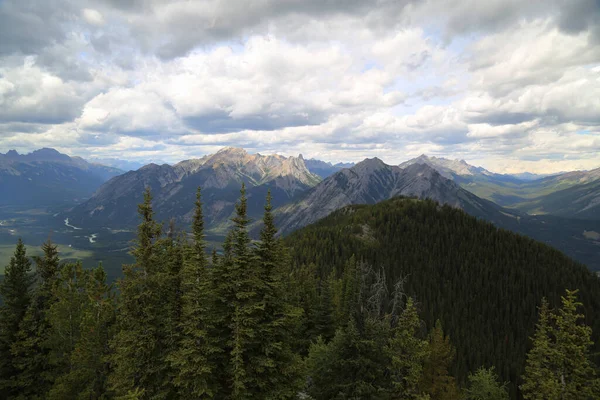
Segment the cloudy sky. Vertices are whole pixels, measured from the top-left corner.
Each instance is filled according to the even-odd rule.
[[[141,161],[154,160],[177,161],[213,152],[224,146],[244,147],[251,152],[297,154],[332,161],[357,161],[374,155],[393,165],[423,153],[465,160],[498,172],[549,172],[600,167],[600,1],[596,0],[173,0],[0,0],[0,153],[14,148],[22,152],[51,146],[67,153],[92,158],[113,157]]]

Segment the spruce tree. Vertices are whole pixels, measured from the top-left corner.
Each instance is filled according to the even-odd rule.
[[[592,345],[591,337],[592,329],[583,323],[585,316],[577,311],[583,304],[577,300],[577,290],[573,291],[567,290],[565,296],[562,297],[562,306],[552,317],[555,328],[555,340],[556,352],[559,356],[558,360],[557,377],[560,383],[560,398],[565,399],[572,399],[585,397],[592,398],[600,398],[600,383],[598,377],[597,368],[590,360],[590,349]]]
[[[21,323],[17,338],[11,349],[13,357],[13,363],[17,370],[17,374],[13,382],[15,388],[18,393],[17,398],[36,399],[44,398],[50,388],[54,377],[52,373],[52,366],[50,362],[48,342],[51,327],[49,321],[48,312],[56,300],[53,290],[60,266],[57,246],[49,240],[42,245],[43,256],[35,258],[36,264],[36,274],[38,278],[38,285],[35,290],[32,300]]]
[[[183,267],[181,274],[181,298],[182,302],[181,319],[178,327],[180,334],[178,349],[170,359],[176,373],[175,381],[180,398],[189,399],[213,398],[217,391],[212,375],[214,368],[212,354],[217,354],[220,350],[214,346],[213,339],[209,337],[207,323],[210,297],[208,277],[208,264],[206,256],[202,207],[200,187],[197,189],[194,217],[192,225],[193,241],[192,245],[185,248]]]
[[[118,315],[118,331],[112,343],[114,369],[110,377],[110,385],[117,398],[129,396],[136,392],[143,399],[151,398],[156,399],[168,398],[173,394],[172,373],[167,357],[172,349],[169,340],[168,312],[170,308],[165,302],[165,290],[163,286],[169,275],[167,252],[162,235],[162,226],[155,221],[150,190],[146,189],[143,203],[137,207],[141,220],[138,230],[137,241],[132,253],[135,258],[135,264],[123,266],[124,277],[119,283],[120,293]]]
[[[573,291],[567,290],[566,295],[562,297],[562,307],[553,313],[549,312],[547,304],[543,302],[540,312],[540,316],[533,339],[533,346],[528,355],[525,373],[523,377],[524,382],[521,387],[525,399],[564,399],[597,398],[600,394],[600,381],[598,377],[597,368],[590,360],[591,337],[592,329],[583,323],[584,315],[579,313],[577,309],[583,305],[577,299],[577,290]]]
[[[389,321],[369,318],[362,321],[350,319],[344,327],[338,329],[333,339],[327,345],[321,337],[311,346],[307,362],[308,372],[308,383],[307,391],[315,400],[342,399],[392,399],[392,389],[388,369],[390,360],[386,350],[386,344],[390,334]]]
[[[454,377],[450,375],[449,371],[455,356],[456,352],[450,341],[449,337],[444,335],[441,322],[437,320],[435,326],[429,335],[428,344],[428,355],[425,360],[422,377],[419,383],[420,390],[430,396],[431,400],[451,400],[460,398],[460,394]]]
[[[334,279],[332,274],[325,279],[319,281],[320,293],[314,314],[315,334],[317,336],[322,336],[326,343],[327,342],[332,339],[335,334],[335,323],[333,305],[332,283]]]
[[[109,344],[115,319],[114,296],[110,287],[106,282],[106,274],[101,265],[94,269],[84,271],[84,282],[81,317],[79,319],[79,337],[68,359],[68,369],[55,382],[48,395],[48,399],[69,399],[94,400],[102,398],[107,394],[106,382],[109,372]]]
[[[223,245],[223,256],[218,256],[214,251],[212,262],[213,266],[209,276],[209,290],[212,298],[208,299],[207,322],[206,328],[208,336],[207,340],[220,350],[209,355],[209,363],[215,367],[211,378],[216,387],[214,397],[226,399],[231,396],[231,373],[229,359],[231,351],[232,319],[234,308],[233,302],[235,294],[232,277],[233,261],[233,230],[230,230],[226,236]]]
[[[270,190],[267,195],[263,220],[263,227],[260,233],[260,241],[255,248],[255,254],[253,270],[256,277],[252,282],[256,285],[254,289],[257,294],[258,305],[255,310],[258,318],[252,346],[257,349],[256,354],[250,359],[251,365],[249,372],[254,380],[253,384],[256,388],[256,394],[262,398],[281,399],[296,397],[298,388],[302,385],[301,378],[300,357],[293,352],[292,347],[294,340],[293,336],[300,318],[301,310],[293,306],[286,291],[285,277],[288,270],[280,241],[276,238],[277,230],[274,223],[274,217],[272,213],[271,195]]]
[[[6,398],[15,395],[12,386],[17,372],[13,363],[13,356],[10,350],[17,338],[17,333],[31,301],[31,288],[34,278],[31,272],[31,262],[27,255],[23,241],[19,239],[13,256],[11,257],[9,265],[5,268],[3,280],[0,284],[0,294],[2,302],[0,309],[0,393]]]
[[[556,398],[559,391],[559,382],[552,378],[553,374],[552,360],[556,358],[556,350],[551,342],[551,317],[548,303],[544,297],[539,310],[539,317],[534,336],[532,337],[533,345],[527,355],[527,359],[523,379],[524,382],[521,387],[524,399],[549,399]]]
[[[247,214],[247,202],[245,185],[242,184],[240,199],[236,205],[236,215],[232,220],[234,224],[232,250],[231,276],[232,290],[232,314],[230,343],[231,347],[229,366],[231,374],[232,399],[252,398],[260,389],[254,375],[264,367],[259,364],[253,363],[253,359],[260,356],[256,347],[261,308],[264,311],[264,305],[261,301],[258,289],[262,285],[260,273],[256,269],[255,259],[250,247],[251,242],[248,231],[248,225],[250,221]]]
[[[502,384],[498,382],[498,377],[493,368],[487,369],[482,367],[477,370],[475,374],[468,374],[469,387],[465,391],[465,400],[509,400],[509,395],[506,388],[507,384]],[[538,397],[541,399],[551,399],[544,397]]]
[[[48,322],[50,326],[48,337],[46,344],[49,352],[49,362],[52,367],[52,381],[71,370],[71,355],[80,337],[82,314],[87,302],[86,282],[89,271],[84,271],[81,263],[65,263],[56,277],[56,282],[53,288],[53,296],[55,300],[48,310]]]
[[[418,385],[421,379],[423,371],[423,365],[428,355],[428,350],[427,341],[419,337],[419,331],[421,323],[418,314],[416,306],[412,298],[408,298],[404,309],[400,315],[397,322],[394,327],[387,349],[390,359],[390,373],[395,394],[394,398],[403,399],[417,399],[421,397]]]

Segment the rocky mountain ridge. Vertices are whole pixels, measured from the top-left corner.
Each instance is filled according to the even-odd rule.
[[[260,216],[267,190],[271,190],[274,206],[282,205],[301,193],[320,182],[320,178],[307,169],[302,157],[286,157],[278,155],[250,154],[243,149],[230,147],[198,159],[185,160],[172,166],[151,164],[117,177],[103,185],[91,199],[73,209],[69,214],[70,220],[77,224],[88,225],[119,226],[134,226],[137,222],[136,208],[146,187],[150,188],[154,197],[154,208],[159,218],[168,219],[172,217],[178,220],[187,222],[191,219],[195,193],[198,186],[202,187],[206,218],[210,227],[218,230],[226,226],[239,194],[240,187],[243,182],[247,187],[249,202],[249,214],[254,217]]]

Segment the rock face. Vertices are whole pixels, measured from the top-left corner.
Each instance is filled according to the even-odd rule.
[[[79,157],[70,157],[55,150],[46,148],[22,155],[12,149],[5,154],[0,154],[0,205],[35,206],[44,206],[62,204],[73,204],[82,199],[90,196],[107,180],[122,173],[121,170],[103,165],[90,163]]]
[[[153,205],[158,219],[164,221],[171,218],[186,223],[191,220],[197,187],[202,186],[205,217],[209,228],[217,231],[224,230],[234,209],[242,182],[247,185],[249,214],[253,218],[261,217],[267,191],[271,189],[274,207],[284,204],[299,194],[320,182],[320,178],[308,171],[302,157],[286,157],[275,155],[248,154],[245,150],[237,148],[224,148],[215,154],[196,159],[183,161],[173,166],[151,164],[115,178],[103,185],[91,199],[72,210],[68,215],[70,220],[83,226],[131,227],[136,225],[138,221],[136,210],[143,197],[144,187],[150,187],[154,198]]]
[[[278,226],[283,233],[287,233],[321,219],[337,209],[353,204],[372,204],[398,196],[402,196],[433,199],[440,203],[463,209],[470,214],[491,220],[499,214],[500,207],[486,200],[481,199],[457,185],[426,164],[412,164],[404,168],[388,165],[376,158],[365,160],[348,169],[344,169],[332,175],[310,190],[295,203],[277,209]]]

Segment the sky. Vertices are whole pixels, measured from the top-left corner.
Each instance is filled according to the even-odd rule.
[[[600,0],[197,0],[0,0],[0,153],[12,148],[25,153],[45,146],[88,158],[117,158],[141,162],[156,160],[175,162],[212,153],[225,146],[243,147],[251,153],[297,155],[329,161],[356,161],[375,156],[392,165],[423,154],[461,159],[500,173],[534,172],[544,173],[600,167]]]

